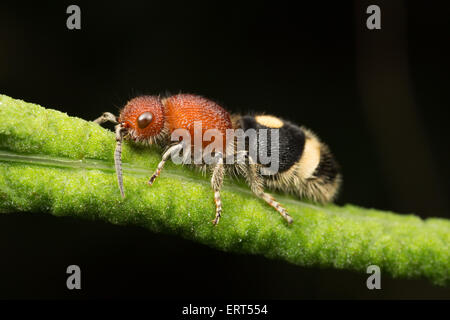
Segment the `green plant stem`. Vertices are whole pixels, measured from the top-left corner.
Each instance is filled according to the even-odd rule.
[[[218,226],[211,225],[215,210],[213,195],[207,177],[189,168],[168,163],[161,175],[151,188],[146,183],[160,159],[160,151],[126,142],[123,153],[125,198],[120,197],[113,165],[114,134],[96,124],[66,115],[60,112],[0,95],[0,212],[46,212],[58,216],[75,216],[88,219],[98,219],[124,225],[129,224],[142,226],[156,232],[176,234],[221,250],[252,254],[260,254],[270,258],[282,259],[300,265],[342,268],[365,272],[368,265],[378,265],[382,271],[397,277],[424,277],[437,284],[448,285],[450,281],[450,220],[434,218],[423,220],[413,215],[402,215],[349,205],[341,207],[335,205],[319,206],[284,195],[276,195],[277,199],[286,206],[295,222],[289,227],[276,212],[254,196],[242,182],[227,179],[222,193],[223,216]]]

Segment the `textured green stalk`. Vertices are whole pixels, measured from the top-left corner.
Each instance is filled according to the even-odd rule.
[[[379,265],[382,271],[398,277],[425,277],[437,284],[446,285],[450,284],[450,221],[436,218],[423,220],[413,215],[401,215],[348,205],[343,207],[334,205],[318,206],[281,195],[276,196],[287,208],[295,221],[289,227],[277,213],[263,202],[251,195],[250,190],[240,182],[226,180],[223,195],[223,216],[217,228],[211,224],[215,210],[213,196],[207,178],[189,168],[168,163],[162,174],[151,188],[145,183],[160,159],[158,150],[141,147],[127,142],[123,150],[125,199],[120,197],[113,166],[114,134],[91,122],[68,116],[60,112],[0,95],[0,212],[47,212],[57,216],[71,215],[91,219],[101,219],[112,223],[140,225],[154,231],[176,234],[222,250],[263,255],[267,257],[281,259],[297,264],[351,269],[365,272],[368,265]]]

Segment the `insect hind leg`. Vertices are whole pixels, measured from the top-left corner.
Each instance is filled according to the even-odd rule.
[[[264,192],[263,185],[263,181],[261,177],[258,172],[258,168],[256,164],[250,163],[247,168],[247,172],[246,176],[248,184],[249,184],[252,191],[256,196],[262,199],[277,211],[279,212],[282,217],[286,220],[289,225],[293,222],[293,218],[289,215],[286,209],[269,194]]]

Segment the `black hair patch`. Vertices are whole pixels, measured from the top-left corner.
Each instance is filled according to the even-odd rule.
[[[258,154],[261,147],[262,148],[266,148],[268,157],[271,157],[271,137],[270,130],[278,130],[279,134],[279,142],[278,146],[279,158],[279,167],[278,172],[281,173],[290,169],[301,157],[303,153],[305,141],[305,134],[301,128],[288,122],[277,118],[284,124],[279,128],[271,128],[261,124],[252,116],[243,116],[241,119],[241,128],[245,131],[249,129],[255,129],[258,134]],[[259,129],[267,129],[267,139],[261,139]],[[257,162],[260,163],[259,153]],[[248,143],[246,143],[246,148],[248,147]]]
[[[340,170],[339,165],[327,147],[322,146],[321,151],[321,156],[320,161],[313,175],[319,177],[323,179],[327,182],[333,182],[336,178]]]

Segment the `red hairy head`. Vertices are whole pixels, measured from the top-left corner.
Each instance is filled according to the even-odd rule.
[[[130,100],[121,112],[119,118],[119,123],[121,123],[124,128],[128,129],[134,138],[139,139],[147,139],[159,135],[162,131],[164,127],[165,117],[162,103],[158,96],[140,96]]]

